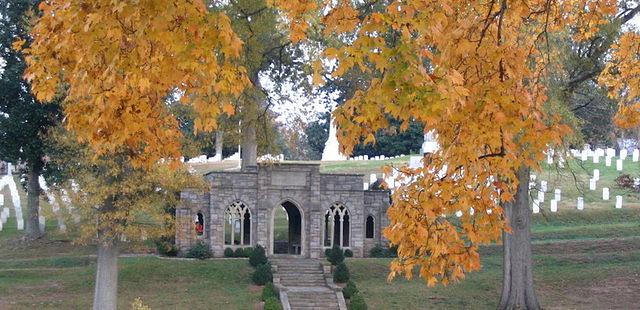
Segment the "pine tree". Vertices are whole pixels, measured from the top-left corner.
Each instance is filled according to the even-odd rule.
[[[0,113],[5,117],[0,117],[0,159],[14,164],[25,163],[28,177],[27,190],[26,234],[29,239],[38,238],[41,234],[38,223],[40,190],[38,179],[45,166],[44,136],[49,128],[57,123],[60,118],[60,106],[55,102],[44,105],[37,101],[31,93],[31,86],[23,77],[26,66],[23,55],[11,48],[13,42],[16,38],[25,37],[28,32],[27,12],[36,8],[40,1],[18,0],[0,0],[0,58],[7,62],[0,83]]]

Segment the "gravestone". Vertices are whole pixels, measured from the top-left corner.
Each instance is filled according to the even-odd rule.
[[[603,188],[602,193],[602,199],[606,201],[610,200],[609,199],[609,188],[605,188],[607,187]]]
[[[20,218],[17,218],[17,230],[24,230],[24,221],[22,217],[18,217]]]
[[[369,183],[365,182],[363,184],[363,190],[369,190]]]
[[[628,153],[627,149],[621,149],[620,152],[620,156],[619,156],[621,160],[625,160],[628,155]]]
[[[553,199],[550,202],[550,211],[556,213],[558,209],[557,204],[557,200]]]
[[[421,163],[422,157],[423,156],[411,156],[409,160],[409,167],[414,169],[423,167],[422,166],[422,161]]]
[[[540,190],[543,192],[547,192],[547,181],[542,180],[540,183]]]
[[[592,178],[597,181],[599,180],[600,172],[599,174],[599,169],[594,169],[593,172],[593,176]]]
[[[616,170],[618,171],[622,171],[623,169],[623,160],[621,159],[617,159],[616,162]]]
[[[372,184],[376,182],[377,180],[377,175],[375,174],[370,174],[369,183]]]
[[[455,214],[456,216],[457,217],[461,217],[463,215],[462,211],[458,210],[458,212],[457,210]]]
[[[616,153],[615,149],[611,148],[607,148],[606,151],[607,157],[615,157]]]
[[[39,222],[39,229],[41,233],[43,233],[45,232],[46,224],[46,220],[44,216],[40,215],[38,218]]]
[[[561,189],[555,189],[554,192],[554,199],[557,201],[561,201]]]
[[[577,200],[577,210],[583,210],[584,208],[584,201],[583,197],[578,197]]]
[[[617,209],[621,209],[622,207],[622,196],[618,195],[617,194],[616,199],[615,208]]]
[[[536,214],[540,212],[540,203],[538,199],[534,199],[533,202],[533,207],[532,205],[533,213]]]
[[[599,162],[599,158],[601,157],[597,154],[594,154],[593,157],[593,162],[594,164],[598,164]]]
[[[544,194],[546,194],[542,191],[538,191],[538,201],[540,202],[544,202]]]
[[[589,189],[593,191],[597,190],[596,189],[596,180],[592,178],[592,179],[589,180]]]
[[[634,149],[632,153],[632,158],[633,162],[638,162],[640,158],[640,150],[636,149]]]
[[[588,157],[588,154],[586,150],[583,150],[581,153],[581,160],[583,161],[587,161]]]

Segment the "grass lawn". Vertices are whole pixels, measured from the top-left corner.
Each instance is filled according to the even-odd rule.
[[[640,195],[616,188],[614,180],[620,173],[603,164],[596,165],[571,160],[565,169],[559,171],[545,165],[537,180],[549,181],[547,197],[551,197],[555,188],[563,189],[558,213],[549,212],[547,198],[540,214],[533,215],[534,269],[536,290],[544,309],[634,309],[640,298]],[[57,233],[55,219],[47,219],[47,238],[26,245],[20,240],[13,214],[0,234],[0,309],[87,309],[91,306],[95,271],[95,247],[73,245],[67,236]],[[119,307],[126,310],[137,296],[154,309],[253,309],[259,299],[260,289],[250,284],[250,267],[245,259],[217,259],[204,261],[171,260],[147,257],[121,257],[120,262]],[[495,309],[500,294],[502,270],[501,246],[482,247],[482,270],[469,274],[464,281],[444,287],[427,288],[421,279],[408,280],[399,278],[390,283],[386,281],[389,259],[347,259],[351,274],[371,309]],[[400,164],[408,162],[408,157],[385,161],[322,162],[321,172],[334,173],[362,173],[368,183],[368,173],[380,173],[381,166],[387,163]],[[597,191],[589,191],[586,183],[594,167],[599,168],[601,176]],[[640,164],[626,160],[624,173],[640,175]],[[276,222],[280,237],[286,237],[286,219],[280,215]],[[207,165],[198,167],[198,171],[224,170],[233,165]],[[624,208],[619,210],[613,208],[616,194],[624,194]],[[607,202],[601,200],[601,187],[611,187],[611,200]],[[585,197],[585,211],[574,210],[577,196]],[[12,207],[8,190],[4,189],[6,207]],[[18,186],[21,193],[24,211],[27,202],[22,189]],[[49,205],[42,200],[44,209]]]
[[[542,306],[546,309],[636,309],[640,297],[640,211],[632,209],[622,210],[595,210],[583,212],[569,212],[546,218],[538,214],[533,218],[534,262],[535,287]],[[500,245],[482,247],[481,254],[482,269],[478,272],[470,273],[464,281],[443,287],[428,288],[420,277],[409,280],[398,278],[389,283],[387,277],[389,259],[348,259],[348,265],[353,279],[362,293],[371,309],[495,309],[501,293],[502,269],[502,249]]]

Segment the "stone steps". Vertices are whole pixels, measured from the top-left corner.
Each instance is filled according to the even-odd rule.
[[[304,259],[273,259],[272,264],[278,267],[274,276],[286,290],[290,306],[292,310],[303,309],[316,309],[331,310],[340,309],[337,293],[328,287],[325,279],[320,260]]]

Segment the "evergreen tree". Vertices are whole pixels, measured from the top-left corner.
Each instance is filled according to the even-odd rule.
[[[49,128],[58,122],[60,118],[60,106],[56,102],[44,105],[37,101],[32,95],[29,83],[23,79],[24,70],[26,65],[22,54],[12,49],[12,43],[18,38],[27,38],[28,24],[26,14],[37,6],[40,1],[18,0],[0,0],[0,56],[6,63],[0,84],[0,114],[4,117],[0,117],[0,159],[9,162],[25,164],[28,177],[27,190],[28,198],[26,232],[28,238],[36,238],[40,236],[38,221],[40,187],[38,183],[38,178],[45,166],[44,135]]]

